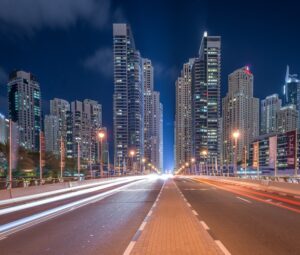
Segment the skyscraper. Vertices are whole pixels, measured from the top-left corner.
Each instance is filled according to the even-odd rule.
[[[55,98],[52,100],[50,100],[50,115],[55,116],[57,116],[59,121],[59,130],[58,139],[63,138],[63,140],[66,140],[67,132],[67,117],[68,113],[70,110],[70,106],[69,102],[63,99]]]
[[[296,106],[293,104],[282,107],[277,113],[277,130],[279,133],[283,133],[295,130],[297,129],[298,117],[298,111],[296,110]]]
[[[220,138],[219,133],[220,105],[221,66],[221,36],[208,36],[206,31],[205,32],[200,46],[199,55],[195,60],[192,72],[192,112],[193,120],[192,124],[193,128],[193,152],[197,162],[203,162],[206,157],[210,160],[220,159],[218,154]],[[205,151],[207,155],[203,153]]]
[[[151,162],[151,139],[152,135],[153,117],[153,67],[150,59],[143,59],[144,84],[144,156],[147,161]]]
[[[79,101],[75,101],[71,103],[72,118],[73,128],[73,135],[72,133],[73,141],[73,146],[74,156],[77,157],[78,155],[78,142],[80,147],[80,156],[82,159],[90,161],[91,160],[95,162],[98,158],[98,152],[97,148],[98,140],[97,132],[98,132],[102,125],[102,106],[98,102],[93,100],[85,99],[83,102]]]
[[[296,107],[297,112],[298,110],[298,122],[297,127],[300,128],[300,81],[297,77],[297,74],[290,74],[289,67],[288,65],[287,68],[285,80],[285,83],[283,88],[284,100],[284,105],[289,105],[294,104]]]
[[[163,110],[163,105],[164,104],[160,103],[160,130],[159,135],[160,139],[159,137],[160,142],[159,147],[159,153],[160,155],[159,164],[158,168],[162,171],[164,170],[163,165],[163,155],[164,157],[163,150],[164,152],[163,147],[164,146],[163,139],[164,135],[163,134],[163,115],[164,117]]]
[[[60,128],[59,118],[57,116],[53,115],[45,115],[44,121],[44,125],[45,141],[46,152],[51,152],[56,155],[59,155],[60,153],[60,142],[59,144],[60,138],[59,134]]]
[[[241,135],[238,140],[237,147],[237,160],[239,161],[244,159],[243,154],[244,150],[249,151],[249,146],[253,139],[259,135],[259,99],[253,97],[253,75],[247,66],[236,70],[228,76],[228,93],[223,99],[222,103],[223,117],[223,154],[224,163],[229,164],[234,164],[233,160],[234,158],[234,149],[233,132],[237,129]]]
[[[39,151],[39,135],[41,128],[41,93],[39,84],[36,78],[33,74],[23,71],[14,71],[9,75],[8,90],[9,112],[9,117],[12,121],[17,123],[19,130],[19,144],[28,150]]]
[[[268,96],[263,100],[261,102],[261,133],[262,135],[271,133],[276,132],[276,116],[277,112],[280,110],[282,102],[280,98],[279,100],[278,94],[274,94],[269,96]]]
[[[4,115],[0,114],[0,143],[5,144],[7,142],[8,136],[8,132],[7,121]]]
[[[162,122],[161,115],[161,108],[160,97],[160,93],[154,90],[153,95],[153,113],[152,111],[153,117],[152,125],[151,146],[151,163],[157,168],[161,170],[162,170],[161,165],[161,160],[162,162],[161,155],[161,144],[163,137],[162,138],[161,127],[161,120]]]
[[[180,77],[179,76],[175,84],[176,90],[176,98],[175,121],[175,165],[177,169],[186,162],[189,162],[192,156],[192,68],[194,63],[194,59],[190,59],[189,62],[185,63],[183,66]]]
[[[114,133],[114,163],[116,167],[123,168],[124,165],[128,165],[128,155],[130,149],[135,151],[134,161],[138,167],[144,154],[144,88],[142,63],[139,51],[136,50],[130,27],[126,24],[113,24],[114,73],[114,94],[113,98]]]

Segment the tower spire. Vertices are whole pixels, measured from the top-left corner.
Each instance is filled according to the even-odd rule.
[[[286,75],[285,80],[286,83],[288,83],[290,74],[289,73],[289,65],[287,65]]]

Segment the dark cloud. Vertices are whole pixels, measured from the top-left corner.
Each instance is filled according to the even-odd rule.
[[[1,27],[11,27],[10,31],[14,28],[22,31],[31,33],[44,27],[57,28],[65,28],[75,24],[79,20],[84,20],[99,28],[103,28],[108,22],[110,14],[110,0],[25,0],[0,0],[0,17]]]
[[[99,49],[93,54],[84,61],[84,66],[88,69],[99,73],[105,77],[112,77],[113,73],[113,65],[112,61],[113,57],[112,50],[110,47],[104,47]]]

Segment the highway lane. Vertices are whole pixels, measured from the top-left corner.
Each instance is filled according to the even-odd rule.
[[[157,196],[163,184],[163,180],[156,179],[147,179],[147,180],[132,184],[131,186],[119,192],[101,200],[77,209],[13,234],[0,241],[0,248],[1,254],[30,254],[34,255],[47,254],[55,255],[70,254],[74,255],[79,254],[122,254],[143,220],[146,216]]]
[[[201,183],[187,179],[176,179],[176,183],[190,204],[198,213],[201,221],[204,221],[206,225],[210,228],[209,233],[216,239],[220,240],[232,254],[256,255],[293,255],[300,254],[300,244],[299,240],[300,232],[300,215],[299,213],[264,202],[258,201],[242,195],[230,192],[206,183]]]
[[[37,200],[30,200],[23,203],[17,205],[13,204],[9,207],[4,208],[0,208],[0,225],[20,219],[30,215],[45,211],[63,205],[99,194],[115,188],[120,187],[125,184],[137,181],[137,179],[125,179],[123,180],[118,180],[114,182],[102,183],[94,187],[91,187],[74,191],[75,192],[68,192],[54,196],[47,197],[43,197]],[[8,214],[7,211],[12,211]]]

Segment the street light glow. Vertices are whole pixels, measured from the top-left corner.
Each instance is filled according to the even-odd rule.
[[[240,135],[240,134],[239,130],[235,130],[237,131],[234,131],[232,135],[234,139],[238,139]]]

